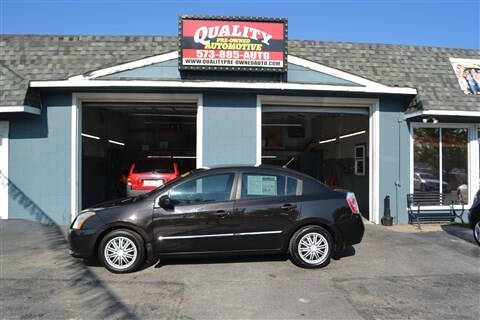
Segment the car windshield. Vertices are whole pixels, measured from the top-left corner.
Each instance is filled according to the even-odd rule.
[[[174,171],[173,164],[171,161],[161,160],[145,160],[143,161],[139,161],[134,164],[133,174],[134,173],[159,172],[160,173],[173,173]]]
[[[185,179],[185,178],[194,173],[202,169],[195,169],[190,171],[189,171],[174,179],[170,180],[161,186],[149,192],[135,197],[136,200],[140,200],[145,198],[151,195],[160,191],[168,186],[174,182]]]

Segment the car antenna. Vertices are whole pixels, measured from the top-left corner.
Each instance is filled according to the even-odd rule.
[[[290,160],[285,164],[281,167],[286,168],[287,168],[290,163],[294,160],[295,160],[295,158],[293,155]]]

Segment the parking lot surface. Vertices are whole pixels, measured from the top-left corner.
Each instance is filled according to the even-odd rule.
[[[183,260],[162,261],[135,273],[124,275],[113,274],[91,261],[87,262],[69,257],[63,229],[22,220],[0,221],[0,318],[5,319],[92,319],[96,318],[129,319],[395,319],[480,319],[480,248],[473,241],[471,230],[456,226],[444,226],[419,232],[412,228],[399,230],[366,224],[366,233],[363,242],[339,255],[325,269],[313,270],[301,269],[293,265],[287,257],[244,257],[223,259]]]

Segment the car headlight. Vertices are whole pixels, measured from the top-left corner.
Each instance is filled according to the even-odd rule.
[[[93,211],[88,211],[86,212],[80,213],[76,218],[72,227],[72,229],[81,229],[84,224],[89,218],[93,217],[96,213]]]

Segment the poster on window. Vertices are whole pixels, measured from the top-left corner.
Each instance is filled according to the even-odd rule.
[[[272,196],[277,196],[277,180],[276,176],[266,176],[249,175],[247,178],[247,195]]]
[[[285,72],[287,68],[286,55],[287,21],[283,19],[233,18],[228,17],[212,18],[181,16],[179,23],[179,33],[180,43],[179,66],[180,70],[201,70],[252,71],[275,72]]]
[[[469,95],[474,94],[472,95],[480,94],[480,59],[458,59],[450,58],[451,63],[458,81],[460,88],[464,93]]]

